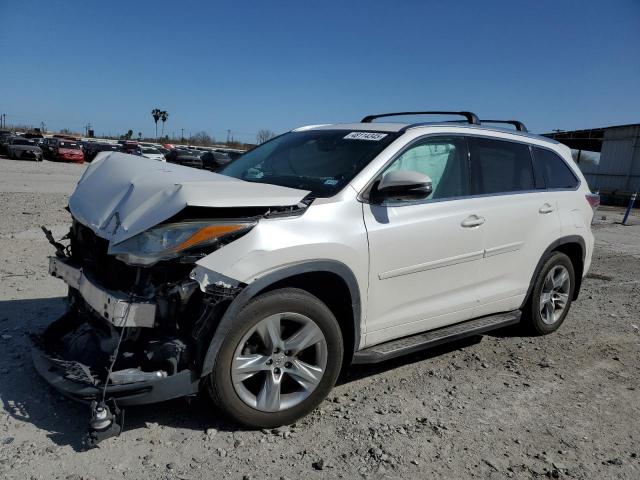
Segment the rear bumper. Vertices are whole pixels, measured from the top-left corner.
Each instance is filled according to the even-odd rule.
[[[200,378],[190,370],[184,370],[171,376],[149,381],[137,382],[120,385],[108,385],[106,392],[106,399],[114,398],[120,406],[125,406],[155,403],[197,393],[199,389]],[[72,362],[66,362],[55,359],[47,355],[38,347],[32,347],[32,358],[34,366],[40,375],[56,390],[65,396],[79,402],[88,403],[101,397],[104,385],[91,384],[89,377],[85,380],[78,378],[69,378],[74,376]]]

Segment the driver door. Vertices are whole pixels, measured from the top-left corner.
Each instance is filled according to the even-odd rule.
[[[476,199],[469,198],[469,159],[465,137],[427,137],[407,147],[385,170],[383,174],[395,170],[412,170],[428,175],[432,181],[433,191],[426,199],[418,201],[388,198],[375,204],[364,204],[364,219],[368,236],[370,261],[368,303],[366,326],[366,346],[472,318],[478,299],[480,268],[483,255],[483,231],[481,218],[476,215]]]

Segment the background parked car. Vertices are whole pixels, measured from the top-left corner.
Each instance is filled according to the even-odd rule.
[[[203,168],[203,163],[200,157],[200,152],[192,150],[182,149],[172,149],[167,156],[167,161],[178,164],[188,166],[195,168]]]
[[[84,154],[78,142],[62,139],[56,139],[55,145],[52,152],[52,159],[60,161],[69,161],[79,163],[84,163]]]
[[[49,160],[53,160],[53,150],[59,139],[55,138],[44,138],[40,146],[43,152],[43,157]]]
[[[96,157],[99,152],[106,151],[120,151],[121,149],[120,145],[113,143],[101,143],[95,142],[93,143],[89,143],[85,148],[84,153],[85,157],[85,161],[90,162]]]
[[[165,157],[157,148],[149,146],[140,146],[139,149],[141,156],[152,159],[160,161],[166,161]]]
[[[208,170],[215,172],[232,161],[231,157],[226,153],[215,151],[208,151],[203,153],[200,157],[202,161],[202,168]]]
[[[136,155],[140,156],[141,154],[138,142],[132,141],[128,141],[124,140],[126,141],[119,141],[120,147],[122,152],[127,154]]]
[[[42,158],[43,153],[41,148],[37,146],[33,140],[19,137],[13,137],[7,145],[7,153],[10,159],[32,159],[38,161],[42,161],[43,157]]]
[[[170,149],[163,146],[159,146],[158,145],[157,150],[161,152],[165,158],[166,161],[166,157],[170,151]]]
[[[43,136],[41,133],[37,132],[27,132],[25,133],[24,133],[23,137],[29,139],[34,140],[43,138]]]
[[[8,154],[7,149],[7,147],[12,138],[13,138],[17,137],[11,132],[5,132],[7,131],[0,133],[0,153],[4,154]]]
[[[224,153],[229,156],[231,160],[235,160],[245,153],[246,152],[242,150],[232,149],[217,149],[213,151]]]

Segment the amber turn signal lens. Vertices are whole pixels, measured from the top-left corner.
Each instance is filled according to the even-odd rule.
[[[239,224],[233,225],[215,225],[204,227],[199,230],[190,237],[175,248],[175,251],[180,251],[194,246],[199,244],[208,242],[215,239],[230,233],[246,228],[246,225]]]

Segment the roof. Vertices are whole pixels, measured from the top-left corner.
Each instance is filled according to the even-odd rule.
[[[478,131],[490,131],[494,132],[507,133],[518,136],[522,136],[555,144],[560,143],[555,140],[547,137],[525,132],[518,131],[513,129],[494,126],[475,125],[456,122],[440,122],[408,123],[394,123],[396,122],[382,123],[368,122],[366,123],[343,123],[333,124],[311,125],[298,128],[293,130],[295,132],[311,130],[351,130],[364,131],[387,132],[401,132],[406,130],[418,128],[437,127],[463,128]]]

